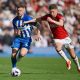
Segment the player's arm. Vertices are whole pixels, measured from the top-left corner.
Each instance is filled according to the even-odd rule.
[[[14,36],[20,36],[21,32],[20,30],[16,29],[14,29]]]
[[[17,29],[14,29],[14,36],[18,35],[17,34]]]
[[[35,23],[36,22],[40,22],[41,18],[35,18],[33,19],[28,21],[24,21],[24,24]]]
[[[21,34],[20,30],[18,30],[16,25],[15,24],[14,19],[12,22],[14,30],[14,36],[20,36],[20,32]]]
[[[59,21],[54,20],[49,17],[48,16],[47,21],[57,25],[59,26],[63,26],[64,24],[64,23],[63,19],[59,19]]]
[[[36,18],[33,19],[28,21],[24,21],[24,24],[32,23],[36,22],[39,22],[43,20],[46,20],[47,17],[45,16],[47,15]]]
[[[36,18],[28,21],[24,21],[24,24],[32,23],[36,22]]]

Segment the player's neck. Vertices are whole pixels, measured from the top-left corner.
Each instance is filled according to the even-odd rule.
[[[23,14],[22,16],[18,16],[19,19],[21,19],[25,16]]]
[[[57,14],[56,15],[52,15],[51,14],[52,18],[56,18]]]
[[[54,16],[54,19],[57,15],[56,13]]]

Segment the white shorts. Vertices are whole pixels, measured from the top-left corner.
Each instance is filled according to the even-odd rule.
[[[59,42],[62,43],[66,48],[70,47],[68,48],[74,48],[74,46],[72,44],[72,40],[68,37],[67,37],[63,39],[54,39],[54,41],[55,43]]]

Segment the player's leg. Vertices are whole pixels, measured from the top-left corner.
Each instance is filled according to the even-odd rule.
[[[21,51],[19,55],[19,59],[23,57],[28,53],[28,49],[26,48],[21,48]]]
[[[71,62],[65,54],[66,53],[62,50],[63,44],[60,42],[55,42],[55,48],[56,50],[62,58],[66,61],[68,71],[69,70],[71,69]]]
[[[75,53],[74,48],[72,44],[69,44],[69,48],[68,46],[67,50],[71,56],[73,60],[77,66],[77,67],[80,72],[80,66],[78,58]]]
[[[55,44],[55,48],[56,50],[59,54],[61,56],[66,60],[64,61],[69,61],[69,60],[62,49],[63,44],[59,42],[56,42]]]
[[[19,38],[15,38],[12,45],[12,52],[11,56],[12,68],[16,67],[17,60],[16,59],[17,53],[20,47],[20,39]]]
[[[27,54],[29,49],[30,49],[31,41],[28,42],[24,40],[21,47],[22,47],[19,54],[17,58],[17,60],[19,60]]]
[[[12,68],[16,67],[16,63],[17,63],[16,57],[18,50],[18,48],[12,48],[11,60],[12,64]]]

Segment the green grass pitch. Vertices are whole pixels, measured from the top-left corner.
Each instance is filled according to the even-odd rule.
[[[75,65],[72,60],[72,67],[70,71],[69,72],[66,68],[65,61],[61,58],[44,58],[46,57],[40,58],[37,57],[33,58],[25,58],[27,57],[23,58],[20,62],[19,61],[17,65],[19,69],[21,69],[22,74],[20,75],[22,76],[16,77],[12,77],[10,74],[11,69],[11,65],[10,58],[0,58],[0,80],[80,80],[80,73],[78,73]]]

